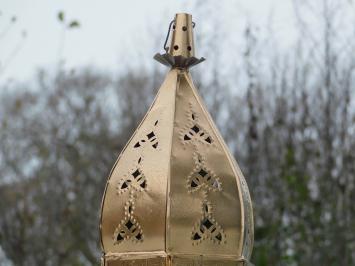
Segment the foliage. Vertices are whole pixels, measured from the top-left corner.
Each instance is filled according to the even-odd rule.
[[[65,15],[64,11],[59,11],[57,15],[58,21],[62,24],[67,28],[75,28],[80,27],[80,23],[76,20],[71,20],[70,22],[66,22]]]

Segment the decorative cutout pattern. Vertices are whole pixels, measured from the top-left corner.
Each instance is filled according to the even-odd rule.
[[[139,148],[144,146],[148,143],[150,143],[150,146],[155,149],[159,148],[158,147],[159,142],[155,132],[154,130],[153,130],[148,133],[141,139],[137,142],[135,144],[133,147],[135,148]],[[156,120],[154,124],[155,128],[158,124],[158,120]]]
[[[135,242],[138,242],[143,241],[143,231],[138,221],[137,220],[134,216],[134,203],[133,198],[126,203],[125,210],[125,217],[120,223],[116,229],[114,233],[114,238],[115,244],[119,244],[125,240],[129,240],[130,239]]]
[[[190,110],[188,113],[188,117],[189,123],[181,130],[180,135],[181,141],[185,144],[192,143],[197,140],[204,144],[209,145],[211,145],[214,141],[210,134],[198,123],[198,117],[197,115],[193,110],[191,105]]]
[[[190,104],[190,110],[188,113],[188,118],[189,122],[180,132],[180,139],[183,144],[193,144],[195,151],[193,155],[194,163],[194,167],[187,177],[186,185],[188,192],[192,193],[198,191],[202,191],[203,195],[202,208],[202,216],[196,224],[194,225],[191,236],[192,244],[197,245],[203,241],[208,239],[218,244],[226,243],[226,236],[222,228],[213,217],[211,205],[207,199],[209,191],[218,192],[222,192],[222,185],[219,179],[212,170],[207,167],[205,158],[198,152],[196,143],[197,141],[210,147],[214,147],[214,140],[210,134],[199,123],[198,115],[194,112],[192,104]]]
[[[214,173],[206,166],[204,158],[197,151],[194,155],[195,167],[191,172],[188,177],[187,180],[187,187],[189,192],[193,192],[202,189],[206,188],[207,190],[216,191],[220,191],[222,190],[221,183]]]
[[[210,203],[206,200],[204,200],[202,204],[202,217],[195,225],[192,232],[191,239],[193,240],[193,244],[198,244],[202,242],[203,240],[208,239],[218,244],[224,243],[226,238],[225,234],[223,230],[213,217],[212,214],[212,209]]]
[[[147,191],[148,181],[146,177],[142,168],[142,164],[143,160],[141,155],[135,164],[120,180],[117,185],[117,191],[119,195],[129,191],[129,199],[125,206],[125,215],[116,228],[113,235],[114,244],[119,244],[126,240],[131,240],[134,242],[142,242],[144,238],[143,230],[134,213],[135,205],[135,201],[137,197],[137,193],[141,193]],[[149,133],[139,140],[133,147],[133,149],[144,148],[148,143],[153,149],[157,150],[158,146],[158,138],[155,132],[158,123],[157,119],[154,124],[154,130],[148,131]]]
[[[146,190],[147,186],[147,181],[145,176],[142,170],[140,165],[142,161],[142,157],[140,157],[137,164],[133,167],[131,171],[122,178],[119,182],[117,188],[118,193],[120,194],[125,192],[131,189],[131,188],[137,191],[141,191]]]

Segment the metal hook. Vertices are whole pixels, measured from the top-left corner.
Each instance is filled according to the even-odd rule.
[[[169,25],[169,27],[165,42],[164,41],[164,45],[163,47],[166,52],[167,54],[168,52],[169,47],[166,46],[170,35],[172,25],[175,21],[176,20],[172,20]]]

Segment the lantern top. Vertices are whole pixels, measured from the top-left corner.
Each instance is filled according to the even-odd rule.
[[[253,246],[254,233],[252,203],[246,181],[211,117],[197,90],[187,69],[203,60],[194,57],[193,39],[192,35],[193,23],[190,14],[177,14],[169,29],[173,30],[170,46],[164,55],[157,55],[156,59],[162,63],[172,67],[147,113],[115,163],[107,182],[102,202],[100,225],[101,241],[103,253],[101,266],[140,266],[144,265],[157,266],[199,265],[249,266],[253,264],[249,262]]]
[[[175,15],[175,19],[170,23],[168,32],[166,40],[164,46],[165,54],[161,54],[157,53],[154,57],[157,61],[167,66],[179,68],[188,68],[201,62],[205,60],[203,57],[199,59],[195,57],[195,49],[194,44],[193,29],[195,24],[192,20],[192,15],[185,13],[179,13]],[[167,45],[171,30],[172,34],[169,48]]]

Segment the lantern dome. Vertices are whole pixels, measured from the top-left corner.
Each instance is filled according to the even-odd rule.
[[[103,253],[102,263],[106,266],[131,265],[249,265],[253,242],[253,216],[251,200],[246,182],[238,166],[217,129],[192,81],[188,68],[202,61],[194,57],[192,29],[193,23],[190,14],[177,14],[173,22],[172,43],[164,55],[155,55],[156,60],[172,67],[166,77],[151,107],[120,155],[111,172],[105,189],[102,204],[100,230]]]

